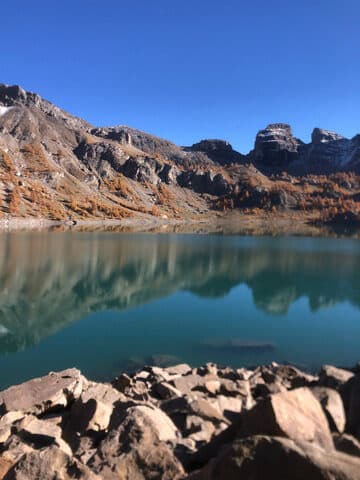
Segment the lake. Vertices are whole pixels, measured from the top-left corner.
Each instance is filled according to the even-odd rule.
[[[55,370],[76,366],[92,379],[108,380],[123,371],[132,371],[147,363],[163,365],[184,362],[197,365],[210,361],[231,366],[249,366],[273,361],[293,363],[313,371],[325,362],[350,367],[360,359],[360,244],[357,240],[343,239],[287,237],[258,237],[234,235],[150,234],[63,232],[16,233],[0,234],[0,388]]]

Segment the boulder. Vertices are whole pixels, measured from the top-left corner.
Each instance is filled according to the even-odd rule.
[[[314,444],[306,442],[297,443],[290,439],[278,437],[260,436],[256,436],[237,440],[233,444],[225,446],[217,457],[209,462],[203,469],[189,475],[188,480],[217,480],[221,479],[232,480],[246,479],[257,480],[281,480],[285,479],[298,480],[360,480],[360,459],[335,451],[327,451]]]
[[[230,397],[222,395],[217,395],[214,399],[209,400],[214,407],[221,413],[221,415],[230,421],[233,421],[240,416],[239,415],[242,410],[243,406],[243,399],[236,397]]]
[[[147,418],[149,422],[151,422],[152,426],[158,437],[162,441],[168,441],[176,439],[178,436],[178,431],[176,427],[170,418],[161,410],[153,406],[143,405],[139,405],[134,407],[130,407],[127,412],[127,416],[131,415],[138,416],[140,415]]]
[[[346,420],[344,408],[342,400],[340,394],[336,390],[323,387],[314,387],[311,391],[320,402],[328,420],[330,429],[335,432],[342,433],[345,428]]]
[[[293,366],[289,365],[274,365],[272,369],[277,378],[287,389],[300,388],[298,387],[310,386],[316,383],[318,379],[317,377],[308,373],[303,372],[297,368]]]
[[[48,421],[39,419],[33,415],[29,415],[19,422],[16,426],[17,434],[22,441],[37,449],[53,445],[55,445],[68,455],[72,456],[72,451],[70,447],[62,438],[62,429],[57,425]]]
[[[195,388],[199,386],[203,386],[204,384],[207,380],[204,380],[205,377],[203,377],[197,374],[192,374],[188,375],[182,376],[176,378],[171,382],[175,387],[177,389],[183,394],[187,394],[189,393]],[[215,378],[210,378],[213,379],[217,379]]]
[[[151,479],[174,480],[184,477],[184,472],[182,466],[166,443],[159,439],[159,430],[149,412],[144,413],[141,408],[129,409],[125,418],[118,428],[110,431],[100,443],[97,451],[88,462],[89,467],[98,474],[102,480],[112,480],[116,478],[124,480],[144,480]],[[165,429],[160,432],[168,439],[169,435],[163,433],[170,431],[166,425]]]
[[[82,464],[75,458],[71,457],[55,446],[52,446],[41,450],[25,453],[14,466],[10,468],[3,480],[30,480],[34,479],[49,480],[68,480],[72,479],[83,480],[101,480],[101,478],[92,472],[89,468]]]
[[[98,431],[102,431],[107,429],[109,425],[115,402],[126,402],[126,397],[111,386],[109,385],[98,383],[91,383],[83,392],[80,397],[76,401],[72,407],[71,412],[70,422],[74,430],[82,432],[89,430]]]
[[[350,378],[354,376],[352,372],[329,365],[323,365],[319,373],[319,385],[335,389],[338,389],[346,383]]]
[[[21,411],[11,411],[0,417],[0,444],[5,443],[10,436],[11,435],[12,427],[13,423],[20,419],[24,417],[25,414]]]
[[[132,380],[127,374],[124,373],[120,375],[113,380],[112,384],[114,388],[121,392],[125,392],[128,387],[130,387]]]
[[[216,429],[213,423],[209,421],[204,421],[204,419],[195,415],[189,415],[186,419],[186,423],[185,428],[187,432],[188,438],[192,439],[196,444],[203,442],[209,442]]]
[[[80,371],[74,368],[55,373],[53,372],[43,377],[34,379],[19,385],[11,387],[4,391],[0,392],[0,412],[4,413],[12,411],[22,411],[28,413],[39,414],[53,409],[65,407],[75,399],[79,397],[86,382]]]
[[[302,387],[297,389],[268,396],[261,400],[250,410],[243,413],[239,431],[240,436],[246,436],[262,434],[287,437],[295,441],[305,441],[312,442],[326,449],[331,450],[334,448],[332,439],[327,420],[319,402],[307,387]]]
[[[162,399],[167,399],[177,397],[182,395],[181,392],[169,383],[167,382],[162,382],[154,385],[154,390],[158,396]]]

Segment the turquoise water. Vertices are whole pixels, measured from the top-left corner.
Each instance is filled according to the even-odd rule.
[[[210,361],[237,366],[258,364],[272,361],[291,362],[313,371],[323,363],[351,366],[360,359],[360,244],[357,240],[345,239],[203,235],[96,233],[44,233],[13,233],[0,235],[0,388],[55,370],[76,366],[91,378],[107,380],[124,370],[131,371],[147,363],[166,364],[185,361],[195,365]]]

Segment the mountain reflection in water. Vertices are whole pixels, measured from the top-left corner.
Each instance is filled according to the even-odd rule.
[[[200,297],[222,297],[227,295],[233,287],[242,283],[250,288],[257,308],[274,315],[286,314],[291,304],[301,297],[307,297],[312,311],[339,302],[349,301],[355,306],[360,306],[360,254],[357,242],[349,240],[338,241],[323,239],[269,238],[179,235],[58,233],[37,234],[14,233],[0,236],[0,352],[15,351],[36,343],[66,326],[87,316],[92,312],[130,309],[180,291],[188,291]]]

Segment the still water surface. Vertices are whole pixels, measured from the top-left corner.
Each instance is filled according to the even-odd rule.
[[[323,362],[349,366],[360,360],[360,244],[358,240],[343,239],[206,235],[87,233],[13,233],[0,235],[0,388],[55,370],[76,366],[91,378],[107,380],[124,370],[130,371],[148,363],[166,364],[185,361],[195,365],[210,361],[237,366],[271,362],[293,362],[305,368],[316,370]]]

